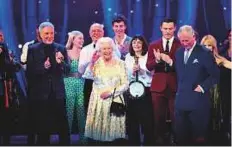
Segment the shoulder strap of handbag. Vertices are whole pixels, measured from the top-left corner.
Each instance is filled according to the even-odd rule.
[[[116,88],[115,87],[112,95],[112,103],[115,97]],[[121,99],[122,104],[124,104],[123,100],[122,99],[121,95],[119,95],[120,101]]]

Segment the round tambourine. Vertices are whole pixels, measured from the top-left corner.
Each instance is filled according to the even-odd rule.
[[[130,83],[129,87],[129,91],[130,95],[134,98],[138,98],[137,99],[141,97],[145,94],[145,88],[144,84],[140,81],[134,81]]]

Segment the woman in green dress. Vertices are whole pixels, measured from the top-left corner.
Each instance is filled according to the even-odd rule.
[[[72,132],[73,124],[78,124],[79,139],[82,144],[86,142],[86,138],[84,136],[85,122],[86,118],[84,110],[84,99],[83,92],[84,80],[78,72],[79,55],[84,42],[84,38],[83,34],[79,31],[73,31],[69,33],[69,37],[66,45],[67,51],[71,66],[70,72],[68,73],[64,79],[66,95],[66,104],[67,114],[69,126],[69,131],[71,135]],[[77,122],[74,121],[76,120]]]

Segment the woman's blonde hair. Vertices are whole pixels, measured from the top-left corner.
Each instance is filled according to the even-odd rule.
[[[76,36],[78,36],[82,35],[83,37],[83,33],[79,31],[72,31],[68,33],[68,40],[66,44],[66,48],[69,50],[71,50],[73,46],[73,42]]]
[[[205,35],[202,39],[200,44],[203,45],[206,43],[208,43],[212,46],[212,50],[215,54],[215,52],[218,53],[217,45],[217,41],[216,41],[215,37],[214,37],[211,35]]]

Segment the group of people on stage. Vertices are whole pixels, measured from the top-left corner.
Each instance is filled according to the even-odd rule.
[[[27,82],[27,111],[28,145],[50,145],[50,135],[54,133],[59,134],[59,145],[70,145],[70,136],[73,132],[73,126],[77,124],[79,137],[79,145],[175,145],[204,145],[208,139],[208,131],[213,130],[222,130],[230,139],[231,81],[231,31],[228,32],[228,37],[222,50],[218,50],[217,40],[211,35],[205,35],[199,43],[196,33],[192,26],[184,25],[179,28],[175,38],[176,25],[175,21],[169,18],[163,19],[160,25],[161,38],[149,44],[143,35],[129,37],[126,33],[127,24],[124,15],[117,15],[112,22],[112,28],[115,34],[114,38],[104,37],[104,25],[94,22],[90,27],[89,32],[92,42],[84,47],[84,34],[80,31],[74,30],[68,33],[68,39],[65,46],[54,42],[55,30],[54,24],[47,22],[41,23],[36,30],[37,34],[36,39],[24,44],[20,58],[20,62],[13,59],[4,41],[2,32],[0,32],[0,130],[0,136],[4,136],[1,143],[9,146],[10,134],[6,125],[12,120],[7,118],[12,102],[12,77],[20,68],[24,69]],[[113,101],[122,104],[126,107],[125,113],[118,115],[112,114],[111,108]],[[132,82],[141,82],[143,87],[132,87]],[[132,91],[140,92],[144,89],[143,95],[133,96]]]

